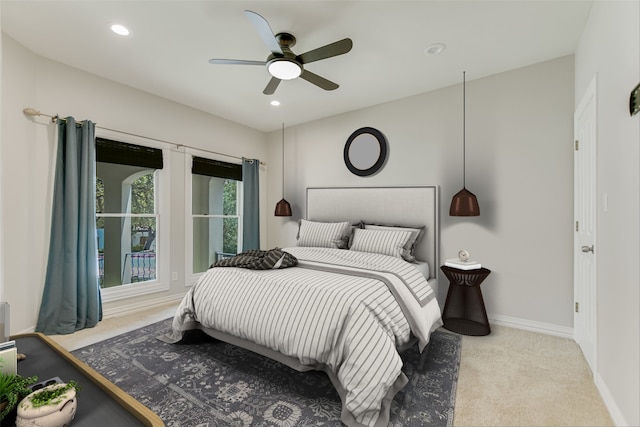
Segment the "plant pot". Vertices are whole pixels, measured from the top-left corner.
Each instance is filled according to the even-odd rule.
[[[45,405],[41,406],[34,406],[33,400],[38,394],[53,391],[61,388],[65,388],[68,385],[59,383],[47,386],[32,393],[25,397],[18,405],[16,423],[16,427],[61,427],[69,425],[75,416],[77,408],[76,389],[72,387],[68,389]]]

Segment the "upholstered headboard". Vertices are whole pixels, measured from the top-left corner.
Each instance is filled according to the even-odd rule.
[[[348,221],[355,223],[362,221],[373,223],[414,227],[425,225],[426,229],[425,234],[416,248],[417,259],[428,262],[431,277],[436,277],[439,266],[439,190],[438,186],[410,186],[408,187],[316,187],[307,188],[306,213],[306,218],[310,220],[323,221]]]

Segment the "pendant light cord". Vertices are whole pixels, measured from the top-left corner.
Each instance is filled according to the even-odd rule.
[[[284,194],[285,178],[284,174],[285,170],[284,159],[284,123],[282,123],[282,172],[282,197],[284,200]]]
[[[466,71],[463,71],[463,188],[466,188]]]

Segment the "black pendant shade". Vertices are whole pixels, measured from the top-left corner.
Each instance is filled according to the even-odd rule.
[[[449,214],[451,216],[479,216],[480,214],[479,204],[475,195],[466,189],[466,108],[466,80],[465,76],[466,72],[463,72],[463,189],[454,195],[451,202]]]
[[[285,184],[284,173],[285,168],[284,163],[284,122],[282,125],[282,169],[283,167],[282,174],[282,181],[283,179],[282,188],[283,198],[276,204],[274,216],[292,216],[291,206],[290,206],[289,202],[285,200],[284,195],[284,182]]]

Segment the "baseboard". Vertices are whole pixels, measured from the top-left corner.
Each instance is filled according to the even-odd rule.
[[[488,317],[491,322],[497,325],[505,326],[520,329],[566,338],[574,339],[574,332],[573,328],[540,322],[500,315],[493,314],[489,314]]]
[[[184,296],[183,294],[175,294],[167,296],[155,298],[151,298],[138,303],[123,305],[118,305],[117,307],[105,308],[103,307],[103,319],[106,319],[128,314],[162,305],[166,304],[179,302]],[[35,324],[34,326],[18,332],[12,335],[31,333],[35,332]]]
[[[106,319],[120,316],[134,313],[143,310],[170,303],[176,303],[182,300],[185,294],[176,294],[167,296],[147,299],[140,302],[125,305],[119,304],[115,307],[103,308],[103,318]]]
[[[629,426],[614,399],[608,388],[605,383],[600,374],[595,374],[595,383],[597,388],[610,415],[615,426]]]

